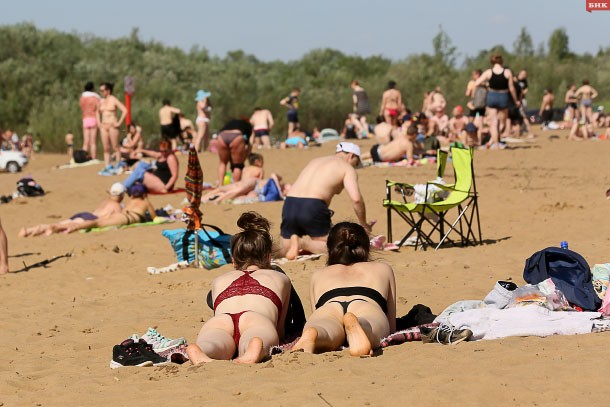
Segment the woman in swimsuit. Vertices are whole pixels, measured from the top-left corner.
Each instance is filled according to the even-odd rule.
[[[330,231],[327,242],[328,254],[327,267],[314,273],[310,285],[310,295],[313,312],[305,326],[302,337],[292,349],[315,353],[339,350],[346,341],[349,348],[350,354],[354,356],[369,355],[372,350],[379,347],[380,339],[395,331],[396,315],[395,277],[391,267],[383,263],[369,261],[370,240],[362,225],[350,222],[343,222],[334,226]]]
[[[142,154],[141,153],[143,142],[141,132],[142,134],[142,129],[133,122],[129,124],[127,134],[121,143],[120,150],[122,158],[126,160],[133,160],[141,158]]]
[[[484,72],[475,82],[474,87],[480,86],[487,82],[489,83],[489,88],[486,101],[486,116],[489,122],[491,138],[486,148],[498,149],[502,148],[500,141],[500,132],[510,130],[505,125],[508,114],[508,109],[511,97],[517,107],[519,107],[521,102],[517,97],[512,73],[510,69],[504,67],[502,55],[497,54],[493,54],[490,60],[492,67]]]
[[[142,154],[156,159],[156,169],[153,170],[152,166],[148,163],[144,161],[140,161],[136,166],[128,178],[123,181],[123,185],[128,188],[137,182],[142,182],[149,191],[160,194],[165,194],[173,189],[178,178],[179,172],[179,163],[177,158],[173,152],[168,141],[162,140],[159,145],[159,151],[149,150],[141,150]]]
[[[117,164],[120,162],[121,156],[119,144],[119,128],[122,124],[127,114],[127,109],[112,93],[114,84],[110,83],[103,83],[100,87],[100,92],[103,97],[98,110],[98,114],[101,118],[98,117],[101,131],[101,136],[104,152],[105,171],[112,174],[112,168],[110,164],[111,158],[111,147],[116,159]],[[121,115],[117,121],[116,114],[117,110],[120,110]]]
[[[83,128],[83,150],[89,152],[92,158],[96,159],[97,147],[97,142],[98,120],[97,121],[98,110],[100,106],[100,97],[97,93],[93,92],[94,86],[93,82],[87,82],[80,98],[80,105],[82,110]]]
[[[269,222],[255,212],[246,212],[241,215],[236,224],[243,230],[232,237],[230,245],[235,270],[226,273],[214,279],[212,283],[212,293],[214,316],[205,323],[199,333],[195,345],[188,345],[187,353],[193,365],[214,360],[233,360],[238,363],[258,363],[268,355],[270,347],[278,344],[284,333],[284,324],[290,296],[291,283],[287,276],[271,269],[271,259],[273,244],[269,229]]]
[[[210,131],[209,128],[211,116],[212,105],[210,99],[211,93],[203,90],[199,90],[196,95],[195,101],[196,101],[197,116],[196,121],[197,129],[197,133],[194,140],[194,144],[197,151],[206,151],[209,146],[209,135]]]
[[[219,159],[218,170],[218,185],[222,185],[226,171],[227,163],[231,165],[233,181],[238,182],[241,178],[245,160],[249,151],[249,139],[254,129],[248,120],[238,119],[232,119],[220,131],[217,140],[218,155]]]

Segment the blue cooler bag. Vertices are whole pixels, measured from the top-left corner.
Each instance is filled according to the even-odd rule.
[[[219,267],[232,262],[232,258],[230,252],[230,240],[232,236],[223,232],[220,228],[207,224],[202,224],[202,229],[198,231],[198,236],[199,256],[198,261],[199,265],[207,269],[211,269]],[[191,265],[195,260],[195,232],[181,227],[181,229],[163,230],[162,235],[168,239],[177,256],[178,261],[188,261]],[[211,229],[209,232],[206,227]]]

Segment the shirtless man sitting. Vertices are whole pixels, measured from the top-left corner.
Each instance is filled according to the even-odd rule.
[[[388,143],[394,139],[398,135],[399,131],[397,128],[386,122],[384,116],[381,115],[377,117],[377,124],[374,129],[374,133],[376,141],[380,144],[384,144]]]
[[[396,82],[392,80],[388,82],[388,86],[387,90],[383,92],[381,105],[379,114],[384,116],[386,122],[395,127],[397,126],[397,121],[400,108],[402,104],[402,96],[400,91],[396,89]]]
[[[326,253],[326,242],[331,225],[331,216],[332,212],[329,208],[332,198],[345,188],[352,202],[352,206],[360,224],[370,233],[371,225],[367,223],[365,205],[359,189],[358,178],[355,169],[361,164],[359,147],[353,143],[342,142],[337,145],[335,155],[313,159],[301,172],[289,192],[283,206],[281,227],[282,247],[283,252],[288,259],[295,259],[299,253],[300,249],[313,253]]]
[[[398,136],[394,138],[391,142],[384,144],[377,144],[372,147],[369,155],[363,156],[363,159],[371,159],[375,162],[394,162],[402,160],[406,156],[409,165],[415,165],[414,154],[423,154],[424,148],[417,140],[417,127],[410,125],[405,129],[404,125]]]
[[[76,226],[84,222],[98,220],[96,219],[109,217],[122,211],[121,203],[124,197],[125,187],[120,183],[114,183],[108,192],[109,196],[92,212],[81,212],[74,215],[70,218],[54,224],[42,224],[27,228],[21,228],[18,237],[29,237],[38,236],[43,234],[49,236],[54,233],[65,230],[66,228]]]
[[[249,155],[248,160],[249,165],[244,168],[241,180],[231,184],[221,186],[205,193],[202,197],[202,203],[208,203],[213,202],[217,204],[227,200],[237,198],[235,197],[246,195],[255,189],[259,180],[263,179],[264,175],[264,168],[263,170],[264,160],[261,154],[253,153]]]
[[[266,148],[271,148],[270,130],[273,128],[274,124],[273,118],[271,112],[267,109],[263,109],[259,107],[255,107],[249,122],[253,125],[253,136],[251,136],[251,145]]]
[[[456,141],[464,131],[467,124],[468,120],[464,114],[462,106],[459,105],[454,108],[452,112],[452,116],[449,120],[448,125],[448,141],[451,142]]]
[[[119,212],[92,220],[88,220],[75,224],[70,224],[64,227],[60,227],[57,231],[68,233],[83,229],[100,228],[111,226],[119,226],[145,222],[147,218],[147,211],[151,218],[155,218],[155,209],[147,197],[147,189],[142,183],[136,183],[129,188],[128,193],[131,199],[126,204],[124,208]]]

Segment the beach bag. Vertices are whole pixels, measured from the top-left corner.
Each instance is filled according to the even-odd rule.
[[[198,232],[199,257],[197,260],[199,265],[207,269],[211,269],[223,266],[232,262],[232,258],[230,252],[230,240],[232,236],[223,232],[220,228],[207,224],[202,224],[202,228]],[[164,230],[161,234],[168,239],[177,257],[178,261],[187,261],[192,264],[195,260],[195,231],[180,228],[182,229]],[[206,228],[212,229],[209,232]]]
[[[17,183],[17,190],[20,196],[30,197],[45,196],[45,191],[33,178],[27,177],[25,178],[21,178]]]
[[[599,309],[602,301],[595,292],[592,282],[592,274],[589,266],[585,259],[579,254],[571,250],[554,247],[550,247],[533,254],[530,258],[526,260],[523,277],[526,282],[530,284],[537,284],[551,277],[557,289],[561,291],[569,302],[586,311],[595,311]]]
[[[73,152],[73,159],[75,163],[84,163],[91,160],[92,159],[88,152],[84,150],[77,150]]]
[[[486,107],[486,103],[487,93],[488,93],[487,88],[486,88],[482,86],[479,86],[475,88],[473,96],[473,101],[472,101],[474,109],[481,109]]]

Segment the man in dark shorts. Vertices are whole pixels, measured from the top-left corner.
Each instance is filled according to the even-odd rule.
[[[360,149],[357,145],[347,142],[337,144],[336,155],[317,158],[311,161],[301,172],[296,181],[292,186],[284,203],[282,213],[281,234],[283,251],[287,259],[295,259],[301,249],[313,253],[326,253],[326,242],[331,225],[331,219],[332,211],[328,208],[333,197],[345,189],[350,197],[354,210],[359,222],[369,232],[372,226],[367,223],[365,205],[359,189],[358,178],[355,169],[361,165],[360,156]]]
[[[181,136],[180,116],[181,110],[171,106],[171,102],[167,99],[163,99],[163,107],[159,111],[160,129],[161,137],[171,142],[172,151],[177,149],[177,137]]]
[[[288,136],[290,136],[294,131],[298,129],[299,120],[298,117],[299,102],[300,88],[293,88],[289,96],[285,98],[280,101],[280,105],[288,107],[287,117],[288,123]]]

